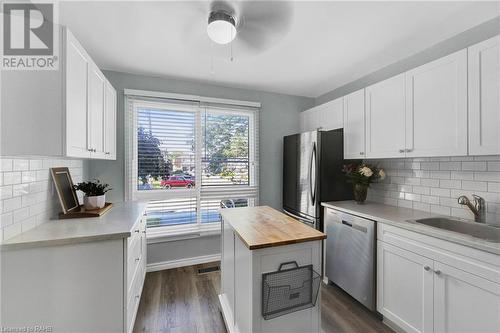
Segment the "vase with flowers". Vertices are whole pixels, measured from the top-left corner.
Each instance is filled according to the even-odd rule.
[[[358,204],[362,204],[366,200],[367,194],[367,190],[371,183],[376,181],[385,179],[386,175],[384,170],[374,165],[366,164],[348,164],[343,166],[343,171],[347,177],[347,181],[353,184],[353,189],[354,199]]]

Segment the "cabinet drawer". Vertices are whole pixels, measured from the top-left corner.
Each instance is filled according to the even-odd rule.
[[[377,231],[377,240],[406,250],[448,265],[484,278],[496,283],[500,283],[500,267],[499,256],[472,248],[457,244],[433,237],[416,233],[411,231],[379,223]]]
[[[127,266],[127,285],[130,289],[132,280],[141,261],[142,257],[142,244],[140,234],[138,234],[137,238],[132,240],[130,245],[128,249]]]
[[[132,284],[128,294],[127,313],[127,331],[130,332],[132,331],[135,319],[136,314],[140,301],[144,277],[144,271],[140,265],[137,271],[132,282]]]

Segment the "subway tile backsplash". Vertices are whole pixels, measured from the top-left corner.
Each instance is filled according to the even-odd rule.
[[[54,189],[49,168],[54,167],[69,167],[74,183],[81,182],[84,172],[84,164],[82,160],[48,158],[14,158],[0,157],[0,241],[5,240],[28,230],[55,217],[61,210],[57,195]]]
[[[473,193],[482,196],[486,202],[487,218],[489,222],[500,225],[500,155],[495,156],[419,158],[369,160],[368,163],[376,164],[385,169],[388,177],[383,181],[372,185],[368,193],[368,200],[384,203],[390,205],[426,211],[437,214],[448,215],[462,218],[473,219],[473,215],[467,208],[457,203],[457,198],[461,195],[466,195],[470,197]]]

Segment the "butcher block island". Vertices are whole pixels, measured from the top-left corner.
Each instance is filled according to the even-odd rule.
[[[322,241],[326,238],[326,235],[270,207],[261,206],[257,207],[221,209],[222,221],[221,293],[219,298],[223,315],[228,331],[241,333],[254,332],[320,332],[320,296],[318,291],[320,282]]]

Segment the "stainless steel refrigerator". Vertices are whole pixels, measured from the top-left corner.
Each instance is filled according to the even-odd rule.
[[[353,199],[352,185],[347,183],[342,170],[343,165],[347,163],[358,163],[354,161],[343,161],[343,129],[329,131],[313,131],[291,135],[284,137],[283,152],[283,211],[289,215],[319,230],[323,230],[321,202],[347,200]]]

